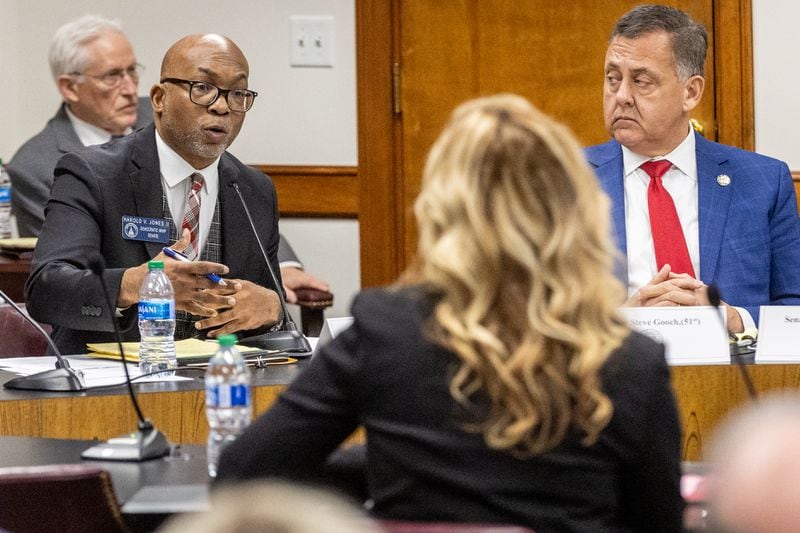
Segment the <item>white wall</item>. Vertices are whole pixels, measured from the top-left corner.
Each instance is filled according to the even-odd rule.
[[[797,23],[800,19],[800,3],[795,0],[752,0],[753,16],[754,70],[756,145],[758,151],[786,161],[792,170],[800,170],[800,92],[800,46],[797,39]]]
[[[55,112],[60,100],[47,66],[47,50],[51,36],[60,25],[83,14],[94,13],[120,20],[145,70],[138,91],[145,96],[158,77],[161,59],[169,46],[184,35],[201,32],[217,32],[229,36],[242,48],[250,63],[250,87],[260,93],[231,151],[247,164],[357,165],[354,0],[242,0],[227,3],[208,0],[144,0],[135,2],[119,0],[0,0],[0,75],[4,98],[3,123],[0,129],[0,156],[7,160],[24,141],[39,131]],[[330,282],[336,297],[334,308],[326,316],[346,315],[350,301],[360,285],[358,251],[358,228],[356,220],[286,219],[280,224],[310,272]],[[289,68],[289,15],[329,15],[335,17],[334,68]]]

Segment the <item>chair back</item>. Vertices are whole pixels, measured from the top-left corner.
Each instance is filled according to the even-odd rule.
[[[129,528],[125,523],[108,473],[99,466],[87,464],[72,464],[23,467],[0,468],[0,528],[16,533],[55,531],[66,533],[101,533],[128,532]]]
[[[3,302],[0,306],[0,358],[8,357],[35,356],[45,355],[47,351],[47,340],[12,307]],[[48,333],[52,329],[47,325],[42,325]],[[17,304],[24,310],[24,304]]]
[[[380,525],[384,528],[387,533],[534,533],[534,531],[528,528],[523,526],[492,524],[449,522],[424,522],[389,520],[381,520]]]

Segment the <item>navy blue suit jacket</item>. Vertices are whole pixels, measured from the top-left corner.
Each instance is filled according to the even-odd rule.
[[[728,304],[746,309],[757,322],[760,305],[800,305],[800,221],[793,183],[788,167],[784,162],[765,156],[709,141],[696,134],[696,155],[698,178],[698,191],[700,266],[699,278],[706,284],[715,284]],[[624,168],[621,146],[615,140],[585,149],[587,158],[612,202],[612,218],[616,242],[623,255],[627,255],[624,196]],[[721,174],[730,177],[730,185],[722,186],[716,181]],[[622,270],[627,279],[626,263]]]

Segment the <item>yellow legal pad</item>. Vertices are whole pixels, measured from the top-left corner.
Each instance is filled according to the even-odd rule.
[[[198,339],[191,338],[175,341],[176,355],[179,364],[206,360],[215,354],[219,346],[216,341],[205,341]],[[89,343],[87,346],[88,356],[105,359],[120,359],[120,353],[117,343]],[[127,362],[139,362],[139,342],[122,342]],[[244,356],[271,353],[254,347],[241,346],[237,344],[236,347]]]
[[[8,238],[0,239],[0,249],[15,250],[32,250],[36,247],[37,237],[24,237],[22,238]]]

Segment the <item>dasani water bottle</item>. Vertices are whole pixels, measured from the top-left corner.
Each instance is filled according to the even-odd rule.
[[[219,349],[209,362],[205,375],[206,409],[209,431],[207,448],[208,470],[210,476],[216,477],[218,459],[223,448],[237,437],[250,423],[252,416],[251,393],[250,386],[251,380],[250,371],[241,355],[235,347],[236,335],[219,335]]]
[[[149,261],[147,274],[139,291],[138,320],[140,339],[139,366],[142,373],[161,371],[174,373],[177,364],[174,339],[175,325],[175,305],[174,292],[169,279],[163,270],[164,266],[162,261]]]

